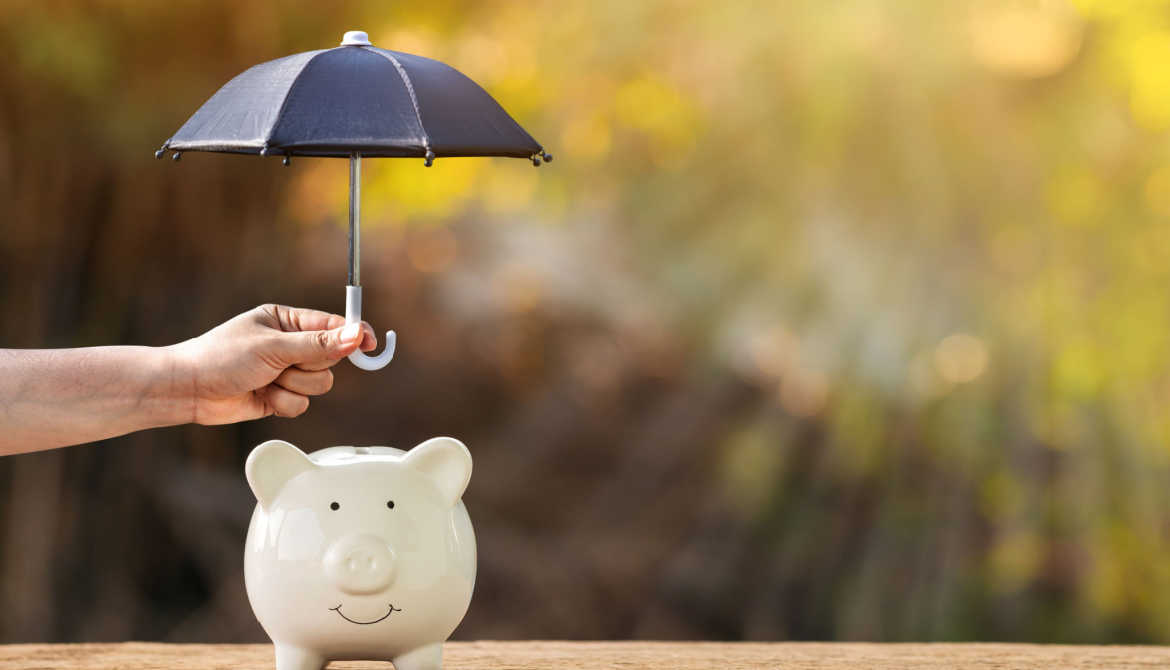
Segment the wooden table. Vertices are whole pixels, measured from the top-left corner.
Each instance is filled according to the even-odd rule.
[[[902,669],[1050,669],[1105,668],[1116,670],[1135,668],[1170,668],[1170,647],[1063,646],[1004,644],[751,643],[581,642],[455,642],[445,645],[445,670],[580,669],[663,670],[734,670],[742,668],[781,668],[843,670]],[[273,659],[270,645],[191,645],[140,643],[115,644],[25,645],[0,646],[0,670],[82,669],[194,669],[273,670]],[[386,663],[332,663],[329,668],[390,668]]]

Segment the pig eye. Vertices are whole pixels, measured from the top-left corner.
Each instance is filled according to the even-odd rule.
[[[394,501],[390,499],[387,503],[387,507],[390,509],[394,509],[395,505]]]
[[[339,503],[335,501],[330,504],[330,509],[335,511],[339,509],[340,507]]]

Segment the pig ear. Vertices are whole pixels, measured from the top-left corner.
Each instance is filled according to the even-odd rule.
[[[245,466],[245,472],[248,483],[261,506],[267,508],[289,480],[301,473],[316,467],[305,454],[292,444],[281,440],[270,440],[257,446],[248,456]]]
[[[460,441],[447,437],[437,437],[426,441],[411,449],[403,458],[404,463],[428,477],[437,486],[446,504],[453,506],[458,502],[467,486],[471,475],[472,467],[472,459],[469,451]]]

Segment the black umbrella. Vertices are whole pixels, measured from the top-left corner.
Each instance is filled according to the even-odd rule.
[[[553,159],[486,91],[456,69],[432,59],[373,47],[364,31],[349,31],[338,48],[299,53],[255,66],[223,85],[155,154],[160,158],[170,149],[176,162],[184,151],[205,151],[282,156],[286,166],[293,155],[350,158],[349,270],[346,303],[346,322],[361,321],[360,252],[360,169],[362,157],[419,157],[428,168],[437,157],[492,156],[527,158],[536,166]],[[356,350],[349,358],[359,368],[376,371],[388,364],[394,353],[395,333],[387,330],[385,350],[375,358]]]

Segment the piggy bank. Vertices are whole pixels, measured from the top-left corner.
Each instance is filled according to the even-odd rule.
[[[276,670],[318,670],[331,660],[389,660],[397,670],[438,670],[441,666],[441,646],[463,618],[472,594],[476,570],[476,546],[468,513],[460,499],[471,476],[472,460],[466,446],[454,439],[440,437],[422,443],[407,452],[387,447],[331,447],[306,455],[289,443],[273,439],[254,448],[245,465],[246,477],[258,501],[250,523],[245,548],[245,578],[247,594],[257,619],[275,644]]]

